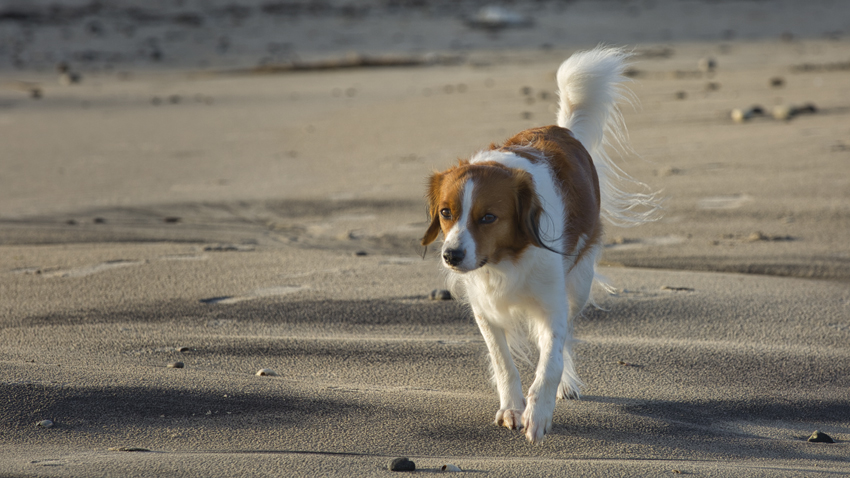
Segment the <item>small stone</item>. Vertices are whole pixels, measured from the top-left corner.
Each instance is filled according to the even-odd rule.
[[[178,348],[180,349],[177,350],[182,353],[189,352],[191,349],[188,347],[184,347],[186,346]]]
[[[812,433],[812,435],[806,440],[809,442],[834,443],[834,441],[830,436],[817,430]]]
[[[136,447],[129,447],[123,446],[125,447],[112,447],[108,448],[108,451],[133,452],[150,452],[151,450],[146,448]]]
[[[74,84],[79,83],[81,79],[80,75],[74,72],[68,71],[64,71],[66,72],[61,72],[58,76],[58,81],[60,85],[67,86]]]
[[[166,223],[171,223],[169,224],[177,223],[181,221],[181,219],[180,217],[172,216],[168,216],[170,217],[166,217],[162,220]]]
[[[462,472],[462,469],[457,466],[453,464],[446,464],[441,467],[442,472]]]
[[[407,457],[394,458],[389,464],[387,468],[391,471],[395,471],[397,472],[404,471],[415,471],[415,463],[406,458]]]
[[[96,224],[102,224],[106,223],[106,221],[105,219],[100,217],[97,217],[93,219],[93,222]]]
[[[769,240],[769,237],[768,237],[761,232],[759,231],[754,231],[756,232],[752,232],[747,238],[746,241],[749,242],[765,241]]]
[[[742,123],[749,119],[745,114],[744,110],[738,109],[740,108],[736,108],[732,110],[731,115],[730,115],[733,121],[737,123]]]
[[[626,68],[626,69],[623,73],[624,76],[630,78],[635,78],[641,76],[642,72],[638,69],[633,67],[628,67],[630,68]]]
[[[772,114],[774,119],[781,120],[787,120],[791,118],[794,113],[793,108],[787,105],[778,105],[773,108]]]
[[[671,166],[668,165],[661,168],[656,171],[656,175],[663,177],[665,177],[675,175],[680,173],[680,170]]]
[[[367,256],[368,254],[368,252],[364,251],[356,251],[354,255],[360,257]]]
[[[746,110],[738,109],[733,109],[731,113],[731,117],[734,121],[738,123],[742,123],[753,118],[753,117],[763,115],[764,111],[761,106],[755,105]]]
[[[434,289],[429,295],[430,300],[452,300],[453,298],[450,291],[442,289]]]
[[[261,369],[254,375],[261,376],[278,376],[278,375],[274,370],[270,369],[267,369],[263,368],[265,369]]]
[[[37,424],[38,427],[46,428],[50,428],[54,426],[54,423],[50,420],[46,419],[39,422]]]
[[[184,366],[185,366],[183,362],[173,362],[167,364],[167,368],[184,368]]]
[[[794,114],[813,114],[817,112],[817,109],[815,105],[811,103],[808,103],[802,106],[801,106],[794,109]]]
[[[677,286],[669,286],[665,285],[660,288],[661,290],[677,292],[692,292],[695,290],[694,288]]]
[[[717,66],[716,61],[712,58],[704,57],[706,58],[701,58],[698,62],[697,66],[700,71],[704,73],[709,73],[714,71]]]

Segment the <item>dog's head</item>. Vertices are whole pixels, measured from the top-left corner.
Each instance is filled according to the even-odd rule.
[[[473,164],[463,162],[457,166],[442,172],[435,173],[430,177],[427,196],[430,225],[421,241],[422,246],[430,245],[442,231],[444,238],[441,256],[445,267],[457,272],[470,272],[489,263],[494,264],[506,259],[516,258],[530,245],[544,247],[538,227],[542,207],[535,191],[533,179],[527,171],[509,168],[497,162],[485,162]]]

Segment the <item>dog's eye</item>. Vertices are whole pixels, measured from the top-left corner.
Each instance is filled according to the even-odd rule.
[[[497,217],[495,215],[491,214],[486,214],[478,221],[482,224],[490,224],[496,221]]]
[[[448,208],[444,208],[439,211],[441,216],[445,219],[450,220],[452,216],[451,214],[451,210]]]

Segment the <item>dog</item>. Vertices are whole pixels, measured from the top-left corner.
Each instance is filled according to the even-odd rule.
[[[556,75],[560,102],[556,125],[524,130],[502,144],[493,144],[453,167],[430,175],[426,197],[430,224],[420,243],[426,247],[443,234],[441,258],[454,288],[461,288],[487,345],[500,405],[494,424],[512,429],[522,428],[528,441],[538,444],[551,429],[556,399],[579,398],[581,383],[574,366],[572,322],[588,303],[603,242],[602,217],[617,225],[636,225],[653,219],[660,207],[656,194],[627,192],[628,182],[647,187],[629,176],[611,160],[606,149],[628,146],[619,104],[632,98],[625,75],[630,54],[623,49],[602,46],[574,54],[562,63]],[[534,345],[539,353],[534,379],[524,397],[519,373],[511,353],[527,357],[528,342]]]

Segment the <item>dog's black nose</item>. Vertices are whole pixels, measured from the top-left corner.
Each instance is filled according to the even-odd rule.
[[[443,252],[443,258],[446,263],[452,266],[455,266],[462,262],[465,257],[465,251],[458,249],[450,249]]]

